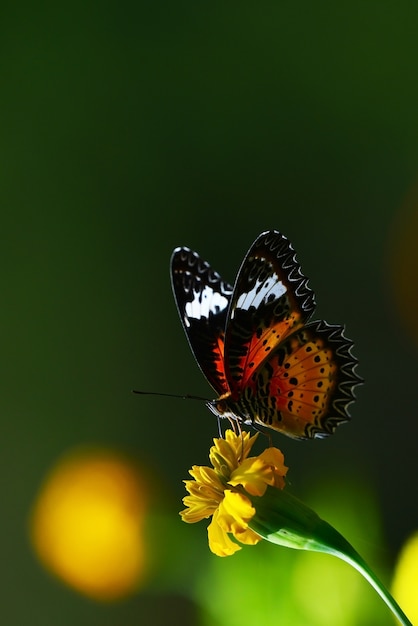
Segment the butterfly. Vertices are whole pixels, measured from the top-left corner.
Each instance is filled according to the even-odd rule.
[[[171,257],[171,281],[177,307],[190,347],[201,370],[217,395],[216,399],[207,402],[208,408],[216,415],[248,425],[267,427],[296,439],[322,438],[333,433],[338,425],[349,420],[348,406],[355,398],[353,388],[363,381],[355,372],[357,361],[351,354],[352,341],[345,337],[343,327],[322,321],[308,321],[315,310],[315,296],[302,272],[292,245],[284,235],[274,229],[260,234],[251,246],[242,263],[233,286],[228,283],[199,255],[187,247],[177,247]]]

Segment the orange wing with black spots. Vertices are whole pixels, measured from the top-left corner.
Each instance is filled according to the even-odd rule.
[[[291,334],[269,357],[253,375],[243,393],[246,403],[251,406],[255,422],[285,433],[295,438],[306,438],[323,437],[333,433],[337,425],[348,420],[347,405],[354,400],[353,388],[360,380],[353,370],[354,361],[350,351],[352,343],[344,336],[342,327],[321,321],[309,324]]]
[[[171,264],[172,284],[179,313],[191,348],[200,367],[219,397],[206,404],[214,414],[248,424],[260,424],[295,438],[323,437],[334,432],[337,425],[349,419],[348,406],[354,399],[354,387],[362,382],[355,372],[357,361],[351,354],[352,342],[344,336],[342,326],[330,325],[323,321],[308,322],[315,307],[314,296],[296,259],[295,252],[287,238],[277,231],[269,231],[261,234],[251,247],[243,261],[233,288],[196,253],[187,248],[178,248],[174,251]]]

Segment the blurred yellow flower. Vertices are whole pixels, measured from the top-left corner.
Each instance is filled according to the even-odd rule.
[[[392,585],[392,591],[394,596],[404,608],[413,623],[418,625],[418,532],[415,532],[407,541],[403,547],[399,556]]]
[[[210,451],[209,458],[213,467],[194,466],[189,472],[193,479],[184,481],[189,495],[182,499],[186,509],[180,513],[184,522],[193,523],[212,516],[208,529],[209,546],[212,552],[219,556],[228,556],[241,549],[240,545],[231,539],[230,534],[242,544],[253,545],[263,538],[248,526],[256,511],[249,496],[263,496],[268,486],[283,489],[285,485],[284,477],[287,471],[282,453],[277,449],[272,447],[255,457],[248,456],[258,435],[251,436],[245,432],[236,434],[231,430],[226,430],[224,439],[216,437]]]
[[[133,592],[146,576],[147,566],[146,542],[143,529],[148,505],[148,494],[137,468],[121,455],[109,450],[86,450],[67,454],[52,470],[41,489],[34,505],[30,520],[30,536],[36,553],[47,568],[71,586],[88,596],[97,600],[116,600]]]

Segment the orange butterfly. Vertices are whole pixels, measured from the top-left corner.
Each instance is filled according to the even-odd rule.
[[[355,398],[353,388],[362,382],[355,370],[357,361],[351,354],[352,342],[344,336],[343,327],[322,321],[308,322],[315,308],[314,293],[308,286],[289,240],[277,230],[262,232],[246,255],[237,276],[234,287],[225,282],[217,272],[195,252],[185,247],[175,248],[171,261],[172,284],[178,310],[192,351],[202,371],[218,397],[206,404],[214,414],[246,424],[263,425],[295,438],[323,437],[333,433],[337,425],[349,419],[348,406]]]

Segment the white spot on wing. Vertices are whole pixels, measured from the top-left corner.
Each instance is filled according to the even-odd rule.
[[[276,301],[280,299],[285,294],[287,290],[283,283],[277,279],[275,280],[273,276],[273,280],[262,281],[257,280],[254,286],[250,291],[242,293],[238,299],[236,304],[235,309],[242,309],[247,310],[252,306],[257,308],[270,297],[273,295]],[[233,316],[233,311],[231,316]]]
[[[196,294],[192,302],[186,303],[185,310],[185,325],[190,326],[189,318],[199,320],[202,318],[208,318],[210,314],[216,314],[224,310],[228,305],[228,299],[220,293],[206,286],[202,291],[201,294]]]

